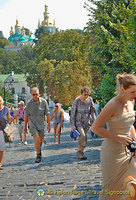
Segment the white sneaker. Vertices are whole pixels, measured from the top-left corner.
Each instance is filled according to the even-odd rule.
[[[26,142],[25,140],[24,145],[27,145],[27,141]]]
[[[21,141],[17,144],[19,145],[23,144],[23,141]]]

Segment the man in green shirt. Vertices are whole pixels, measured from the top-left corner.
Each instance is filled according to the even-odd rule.
[[[28,103],[26,107],[25,118],[25,126],[24,131],[27,131],[27,125],[29,120],[29,130],[34,139],[34,142],[37,155],[35,162],[37,163],[41,162],[41,149],[42,143],[44,139],[44,131],[46,124],[46,120],[48,124],[47,129],[49,133],[50,131],[50,115],[48,105],[46,100],[40,97],[39,96],[39,89],[35,87],[36,88],[32,88],[32,93],[31,91],[32,99]]]

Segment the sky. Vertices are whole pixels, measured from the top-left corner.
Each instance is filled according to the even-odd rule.
[[[45,10],[45,4],[48,5],[48,11],[50,14],[51,22],[54,18],[55,19],[56,27],[60,29],[66,30],[67,29],[74,29],[76,28],[83,29],[86,25],[89,19],[87,10],[83,7],[85,0],[0,0],[0,31],[2,31],[4,35],[4,37],[8,38],[9,36],[10,30],[12,25],[14,27],[16,23],[16,19],[18,19],[19,23],[19,25],[29,29],[32,33],[34,33],[36,29],[38,24],[38,20],[43,21],[44,17],[43,18],[43,13]]]

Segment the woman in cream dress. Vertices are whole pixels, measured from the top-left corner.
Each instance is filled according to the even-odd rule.
[[[131,156],[126,147],[129,143],[133,143],[131,137],[133,137],[136,141],[136,134],[133,125],[135,119],[134,104],[134,99],[136,96],[136,76],[129,74],[117,75],[117,80],[119,91],[118,95],[110,100],[104,108],[94,123],[92,127],[92,131],[97,134],[105,138],[105,139],[102,145],[101,152],[102,178],[103,176],[102,190],[101,194],[99,198],[101,200],[136,200],[136,153],[130,161]],[[106,122],[108,127],[107,131],[104,127],[103,127]]]

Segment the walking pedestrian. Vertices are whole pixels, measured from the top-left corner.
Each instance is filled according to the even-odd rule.
[[[63,110],[61,108],[61,104],[57,103],[56,103],[53,112],[52,110],[51,119],[53,119],[54,133],[54,143],[56,143],[56,133],[58,136],[58,144],[60,144],[60,138],[61,132],[61,128],[63,128],[63,120],[64,122]]]
[[[118,74],[117,77],[118,95],[112,98],[102,110],[92,126],[92,131],[97,134],[105,138],[101,149],[101,155],[102,175],[103,179],[102,188],[103,194],[100,195],[100,200],[105,200],[136,199],[136,155],[135,150],[132,154],[128,151],[127,146],[132,143],[131,137],[136,141],[136,133],[133,125],[135,118],[134,104],[134,100],[136,96],[136,76],[129,74]],[[128,191],[127,194],[122,192],[117,194],[117,191]],[[106,129],[103,127],[106,122],[109,129]],[[115,193],[110,193],[106,193],[106,191],[115,191]],[[133,192],[133,199],[132,197]]]
[[[2,128],[0,125],[0,170],[1,170],[5,169],[3,167],[2,161],[4,153],[5,147],[4,135],[2,129],[4,129],[6,131],[8,129],[7,124],[8,126],[8,122],[9,124],[11,119],[9,108],[3,105],[4,101],[3,103],[3,99],[0,95],[0,122],[2,126]]]
[[[14,107],[12,105],[10,108],[10,114],[13,122],[14,124]]]
[[[72,125],[72,132],[74,128],[76,128],[80,134],[78,141],[78,147],[77,156],[79,160],[84,160],[88,158],[84,155],[84,150],[86,146],[87,142],[87,134],[90,127],[94,121],[96,117],[96,113],[93,101],[91,97],[89,96],[90,92],[90,88],[86,86],[84,86],[81,90],[81,96],[77,97],[74,101],[74,102],[72,106],[70,117],[71,127]]]
[[[48,105],[46,100],[40,97],[39,96],[39,90],[37,87],[33,87],[31,91],[32,99],[27,103],[25,115],[25,132],[27,131],[27,127],[28,121],[29,119],[29,130],[34,139],[35,149],[37,154],[35,162],[37,163],[41,162],[41,158],[42,156],[41,151],[41,147],[44,139],[44,135],[46,122],[47,120],[48,124],[47,129],[49,133],[50,131],[50,115]]]
[[[20,138],[20,142],[17,144],[20,144],[18,145],[23,144],[23,132],[24,134],[24,145],[27,145],[27,132],[24,131],[24,127],[25,123],[24,119],[25,117],[25,112],[24,101],[21,101],[18,103],[19,107],[19,108],[15,114],[15,118],[19,117],[17,118],[19,118],[18,130]]]

